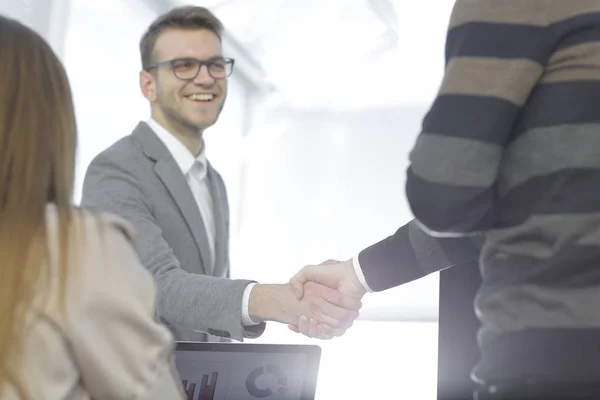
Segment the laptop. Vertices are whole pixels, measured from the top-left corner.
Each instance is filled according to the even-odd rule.
[[[177,342],[175,352],[175,365],[188,400],[314,400],[321,354],[320,346],[313,345],[287,345],[265,344]]]

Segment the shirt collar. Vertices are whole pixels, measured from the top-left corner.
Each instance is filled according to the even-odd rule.
[[[184,175],[187,175],[193,167],[195,163],[200,164],[198,169],[204,172],[202,178],[206,175],[207,161],[205,148],[207,147],[204,143],[201,150],[197,157],[194,157],[192,153],[180,141],[161,125],[152,118],[147,121],[148,126],[152,129],[168,150],[181,170]]]

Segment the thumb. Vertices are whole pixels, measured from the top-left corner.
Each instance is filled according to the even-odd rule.
[[[308,280],[307,267],[305,267],[291,278],[289,283],[293,290],[298,300],[302,299],[304,292],[304,285]]]
[[[325,265],[323,264],[319,265],[310,265],[305,267],[300,271],[289,281],[296,294],[304,290],[304,284],[310,281],[326,286],[333,289],[337,289],[343,276],[340,275],[339,268],[336,268],[336,264]],[[303,297],[299,297],[300,300]]]

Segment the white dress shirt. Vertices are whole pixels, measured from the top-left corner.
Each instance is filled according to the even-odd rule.
[[[358,279],[367,292],[372,293],[373,291],[368,285],[360,264],[358,255],[357,255],[352,259],[354,270],[358,278]]]
[[[195,157],[179,140],[153,119],[149,119],[146,124],[153,130],[169,151],[185,177],[190,187],[192,193],[198,205],[206,231],[213,264],[209,266],[211,270],[214,270],[216,231],[214,205],[207,178],[207,161],[205,147],[204,144],[199,154]],[[255,283],[251,283],[246,288],[243,294],[242,315],[242,324],[246,326],[257,325],[250,317],[248,308],[250,293]]]

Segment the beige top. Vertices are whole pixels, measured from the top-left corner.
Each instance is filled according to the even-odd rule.
[[[26,384],[31,399],[45,400],[166,399],[183,398],[178,377],[172,367],[173,340],[169,331],[154,320],[154,285],[152,277],[141,265],[132,246],[132,231],[126,223],[115,217],[104,215],[93,215],[86,210],[76,214],[78,262],[73,255],[67,290],[66,313],[60,313],[56,290],[51,290],[50,297],[32,307],[20,365],[20,375]],[[48,234],[51,254],[56,255],[57,221],[55,207],[48,206]],[[21,400],[11,388],[1,396],[2,400]],[[51,278],[43,283],[52,285]]]

